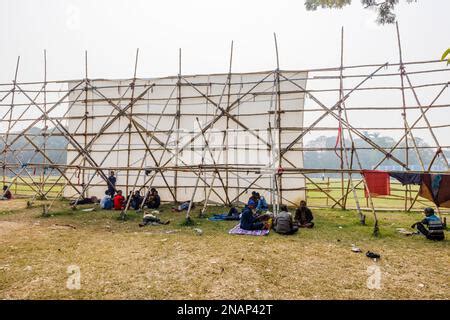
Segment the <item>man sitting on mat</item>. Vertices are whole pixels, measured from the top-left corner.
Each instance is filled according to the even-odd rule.
[[[255,207],[254,203],[250,203],[244,207],[241,214],[240,227],[245,230],[259,230],[268,229],[270,228],[269,224],[269,220],[264,222],[260,220],[266,216],[254,216],[253,211]]]

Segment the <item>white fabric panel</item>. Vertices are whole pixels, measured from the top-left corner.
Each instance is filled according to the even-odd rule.
[[[173,194],[180,201],[190,199],[197,181],[198,169],[188,172],[166,170],[160,173],[151,172],[149,176],[144,175],[144,167],[198,165],[202,163],[211,165],[215,162],[220,166],[261,167],[241,173],[221,170],[214,180],[210,201],[222,202],[227,199],[223,184],[228,192],[228,200],[246,201],[251,190],[257,190],[269,200],[273,184],[273,174],[280,164],[273,159],[278,153],[278,136],[280,132],[281,149],[285,148],[302,132],[303,120],[304,94],[301,89],[306,87],[306,72],[282,72],[279,85],[280,92],[277,96],[277,76],[275,72],[232,74],[229,83],[227,74],[181,76],[181,86],[177,86],[178,77],[137,80],[133,88],[132,80],[91,80],[86,102],[84,93],[75,101],[81,91],[76,90],[68,98],[73,104],[68,114],[68,130],[82,147],[93,141],[89,149],[90,156],[102,168],[115,168],[118,188],[126,192],[132,190],[134,184],[140,187],[147,183],[158,188],[163,201],[173,201]],[[88,183],[93,174],[95,175],[86,195],[101,197],[107,185],[94,170],[68,169],[68,175],[72,183],[81,188],[81,182]],[[296,203],[305,198],[305,182],[302,175],[285,175],[281,177],[283,201]],[[203,201],[213,180],[213,172],[202,172],[194,200]],[[281,167],[303,167],[302,151],[289,150],[281,162]],[[73,163],[79,152],[69,143],[67,163],[78,166],[89,165],[81,156]],[[72,187],[66,187],[65,196],[70,197],[76,195]],[[281,128],[277,127],[277,109],[281,110],[280,119]],[[143,96],[129,108],[130,102],[139,96]],[[127,165],[140,170],[126,171]],[[292,148],[302,147],[301,139]],[[208,141],[210,150],[206,150],[205,137]],[[200,128],[209,127],[202,135]],[[77,82],[69,82],[70,90]],[[133,119],[131,130],[129,116]],[[117,114],[126,108],[125,114]],[[294,82],[285,81],[284,76]],[[176,116],[178,111],[180,116],[178,122]],[[250,185],[250,189],[240,195]],[[151,152],[145,150],[148,145]],[[93,140],[100,131],[100,136]]]

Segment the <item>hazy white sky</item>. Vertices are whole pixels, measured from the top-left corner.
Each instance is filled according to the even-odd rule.
[[[89,71],[92,77],[132,77],[135,49],[140,47],[139,76],[146,77],[177,74],[178,48],[183,49],[183,73],[200,73],[223,72],[227,70],[230,41],[235,40],[234,71],[247,71],[275,68],[273,32],[277,33],[279,43],[281,68],[293,69],[335,65],[339,63],[338,49],[340,28],[345,26],[346,63],[395,61],[397,57],[396,39],[393,25],[381,26],[375,24],[376,13],[369,10],[363,10],[358,0],[353,0],[354,4],[342,10],[321,10],[310,12],[304,10],[304,0],[224,0],[160,1],[138,0],[67,1],[55,0],[1,0],[0,5],[0,40],[2,44],[0,52],[0,76],[2,81],[12,80],[17,55],[21,56],[20,79],[42,79],[42,50],[47,48],[49,79],[82,78],[84,70],[84,49],[89,51]],[[397,10],[406,60],[430,59],[439,58],[450,42],[449,25],[450,0],[420,0],[413,5],[401,4]]]
[[[234,40],[234,56],[233,71],[240,72],[275,69],[275,56],[273,32],[277,34],[282,69],[301,69],[339,65],[340,28],[345,27],[345,64],[398,62],[397,42],[394,25],[381,26],[375,23],[376,13],[370,10],[364,10],[358,0],[354,0],[352,5],[340,10],[325,9],[312,12],[305,11],[303,0],[195,0],[189,1],[109,0],[83,1],[39,0],[1,0],[0,5],[0,82],[10,82],[13,78],[17,55],[21,56],[18,80],[43,80],[43,50],[47,49],[48,65],[48,80],[84,78],[84,49],[89,51],[89,77],[127,78],[133,75],[135,48],[140,48],[138,76],[147,78],[159,76],[174,75],[178,72],[178,48],[182,48],[182,73],[187,74],[226,72],[228,68],[230,42]],[[400,26],[405,61],[430,60],[438,59],[450,45],[450,0],[419,0],[412,4],[401,3],[396,10]],[[377,119],[387,126],[401,124],[400,112],[396,112],[395,118],[378,113],[370,118],[363,114],[356,115],[351,119],[363,127]],[[374,105],[387,103],[378,94],[371,97],[353,101],[360,104]],[[431,122],[448,123],[448,109],[430,115]],[[439,88],[433,88],[423,93],[422,104],[429,103]],[[427,81],[433,82],[448,81],[449,72],[444,72]],[[443,128],[438,135],[450,144],[449,128]],[[450,95],[448,91],[438,103],[450,103]],[[396,101],[389,99],[389,105],[400,104],[400,96],[397,92]],[[429,140],[429,136],[418,131],[417,135]],[[322,125],[334,124],[332,119]],[[415,104],[410,95],[408,103]],[[410,114],[412,122],[416,115]],[[336,101],[333,96],[328,102]]]

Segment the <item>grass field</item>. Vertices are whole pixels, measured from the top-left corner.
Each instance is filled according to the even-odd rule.
[[[372,198],[375,208],[380,209],[405,209],[405,187],[399,183],[392,179],[391,184],[391,196],[374,197]],[[16,179],[11,186],[11,191],[16,195],[23,197],[32,197],[37,193],[29,186],[32,185],[36,191],[40,186],[41,180],[41,176],[34,176],[31,178],[23,175],[20,179]],[[330,207],[336,203],[332,200],[315,185],[307,181],[307,198],[310,206],[325,207]],[[313,178],[314,183],[324,190],[336,200],[340,200],[342,196],[341,183],[340,179],[333,178],[327,179]],[[51,176],[46,178],[43,188],[44,193],[48,192],[48,197],[51,198],[61,195],[61,190],[66,180],[62,177],[59,181],[57,176]],[[364,187],[362,183],[356,188],[356,195],[359,201],[361,208],[370,208],[370,204],[364,195]],[[427,206],[434,206],[432,203],[425,199],[419,197],[412,209],[417,210]],[[350,192],[347,198],[346,207],[356,209],[356,202],[353,192]],[[408,208],[419,190],[419,186],[412,186],[408,195]],[[344,179],[344,194],[349,180]],[[4,184],[8,184],[12,181],[9,177]],[[355,185],[359,181],[355,175],[354,180]],[[33,185],[33,181],[37,183],[37,185]]]
[[[41,217],[42,209],[39,202],[27,210],[25,200],[0,201],[0,298],[5,299],[405,299],[448,299],[450,295],[450,241],[432,242],[420,236],[405,236],[396,232],[397,227],[407,228],[422,217],[418,213],[379,212],[381,235],[378,239],[372,236],[373,221],[368,213],[368,226],[359,226],[356,211],[328,210],[315,210],[316,229],[302,230],[294,236],[282,236],[272,232],[267,237],[236,236],[226,233],[237,222],[214,222],[197,218],[193,227],[182,226],[183,214],[171,212],[169,205],[164,205],[160,215],[162,219],[171,219],[170,225],[138,227],[141,216],[131,211],[128,221],[118,221],[119,212],[98,210],[93,212],[72,211],[67,202],[56,202],[50,217]],[[65,286],[69,275],[66,268],[71,265],[79,266],[81,274],[80,290],[70,290]],[[367,283],[373,266],[379,267],[381,276],[380,289],[369,289]],[[364,255],[367,249],[381,254],[381,259],[375,262]],[[208,214],[224,212],[224,208],[210,207]],[[352,243],[361,248],[363,253],[351,252]],[[203,230],[202,236],[195,233],[194,226]],[[192,216],[197,217],[197,208]]]

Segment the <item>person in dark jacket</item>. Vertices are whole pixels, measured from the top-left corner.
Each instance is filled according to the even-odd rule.
[[[114,171],[110,171],[110,175],[109,175],[107,183],[108,191],[111,197],[114,198],[114,195],[116,191],[116,179]]]
[[[1,197],[0,196],[0,200],[8,200],[12,199],[12,195],[8,187],[8,186],[4,185],[6,186],[3,186],[3,193]]]
[[[273,228],[277,233],[287,235],[291,235],[297,232],[298,231],[298,227],[297,225],[293,223],[292,215],[291,214],[288,210],[286,205],[281,205],[280,207],[280,211],[274,220],[274,224]]]
[[[143,200],[143,198],[138,190],[131,196],[130,204],[131,208],[132,208],[135,210],[139,210],[140,208],[140,206]]]
[[[410,227],[415,228],[429,240],[444,240],[445,236],[444,231],[444,226],[440,218],[435,215],[434,209],[430,208],[425,208],[424,210],[425,218],[421,221],[415,223]]]
[[[241,215],[240,224],[240,228],[244,229],[245,230],[262,230],[267,228],[267,224],[261,221],[260,221],[258,217],[254,216],[253,211],[255,209],[255,205],[253,204],[248,204],[250,205],[246,205],[242,211]]]
[[[314,227],[313,216],[312,212],[307,206],[306,201],[302,200],[300,203],[300,207],[296,210],[294,219],[296,224],[300,227],[303,228],[312,228]]]
[[[158,209],[160,205],[161,201],[160,197],[157,190],[155,188],[151,188],[150,193],[147,200],[146,204],[147,208],[152,209]]]

